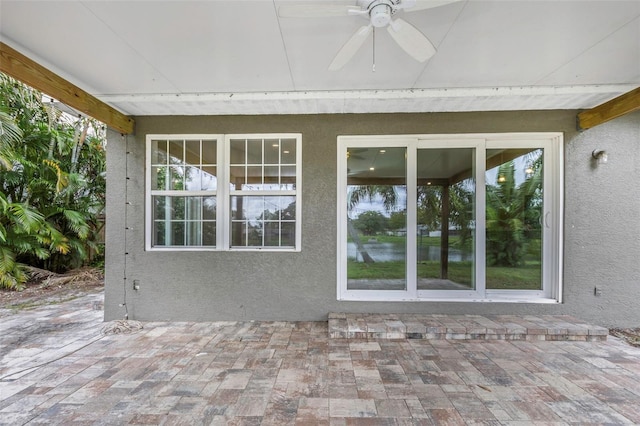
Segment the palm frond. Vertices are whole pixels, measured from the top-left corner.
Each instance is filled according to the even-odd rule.
[[[63,171],[58,163],[52,160],[44,159],[43,163],[48,166],[55,171],[57,178],[56,184],[55,186],[57,194],[61,192],[69,185],[69,178],[67,173]]]
[[[0,152],[5,148],[13,147],[14,144],[19,142],[22,138],[22,131],[13,118],[4,110],[0,109]]]
[[[44,217],[37,211],[32,209],[25,204],[19,203],[11,203],[7,208],[16,224],[26,231],[36,231],[44,224]]]
[[[15,290],[19,290],[23,288],[27,278],[23,270],[23,266],[15,261],[15,254],[8,247],[0,246],[0,288]]]
[[[63,209],[63,214],[72,230],[77,234],[79,238],[83,239],[87,238],[89,234],[90,228],[83,213],[76,211]]]

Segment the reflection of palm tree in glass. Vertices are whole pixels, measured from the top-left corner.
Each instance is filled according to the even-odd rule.
[[[456,244],[462,251],[473,238],[473,231],[472,227],[474,216],[475,182],[472,178],[467,178],[460,181],[452,181],[448,179],[443,179],[435,184],[418,185],[417,190],[417,218],[421,237],[424,230],[428,231],[432,230],[439,231],[440,249],[439,271],[431,276],[449,280],[449,255],[451,246]],[[458,238],[452,245],[449,238],[452,226],[458,234]],[[418,259],[421,260],[422,238],[419,239],[418,246]]]
[[[356,246],[362,258],[364,263],[375,263],[374,259],[368,253],[360,239],[351,217],[351,213],[355,207],[362,201],[366,199],[371,201],[378,196],[381,198],[385,210],[389,211],[396,207],[397,199],[397,193],[394,185],[349,185],[348,190],[347,228],[349,235]]]
[[[518,186],[516,176],[516,165],[514,161],[507,161],[498,167],[496,185],[487,185],[487,257],[489,265],[514,267],[523,265],[525,256],[527,252],[527,241],[540,236],[541,227],[542,195],[542,158],[541,151],[537,150],[528,155],[530,165],[527,169],[525,180]]]
[[[474,194],[473,187],[474,183],[472,179],[466,179],[466,180],[450,185],[448,197],[449,199],[448,221],[452,225],[459,231],[460,239],[460,245],[464,245],[471,237],[472,230],[471,225],[473,218],[473,206]],[[418,208],[417,214],[418,218],[418,224],[426,227],[431,230],[436,230],[440,228],[442,224],[442,220],[443,196],[444,188],[437,186],[417,186]]]

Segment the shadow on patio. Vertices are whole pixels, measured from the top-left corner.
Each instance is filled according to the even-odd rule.
[[[0,325],[0,424],[302,424],[386,424],[566,424],[575,423],[640,424],[640,351],[611,336],[607,341],[443,340],[330,339],[327,322],[272,322],[146,323],[141,331],[129,334],[103,335],[102,292],[71,301],[4,316]]]

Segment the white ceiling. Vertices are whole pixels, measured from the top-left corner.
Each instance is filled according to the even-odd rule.
[[[275,0],[129,1],[30,1],[0,0],[0,36],[2,41],[109,104],[129,115],[204,114],[329,113],[559,109],[590,108],[640,85],[640,1],[598,1],[558,0],[550,1],[466,0],[427,10],[397,13],[428,37],[439,51],[426,63],[418,63],[397,47],[385,31],[376,31],[375,73],[372,69],[372,43],[370,39],[341,71],[327,71],[334,55],[365,20],[357,16],[322,18],[278,18],[278,6],[295,2]]]

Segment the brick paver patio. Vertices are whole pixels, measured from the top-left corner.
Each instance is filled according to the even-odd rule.
[[[399,340],[329,338],[328,322],[273,322],[145,323],[142,331],[130,334],[103,335],[101,293],[16,314],[0,312],[0,425],[53,424],[69,425],[132,424],[342,425],[519,424],[640,424],[640,351],[611,336],[607,341],[448,340],[414,339]]]

